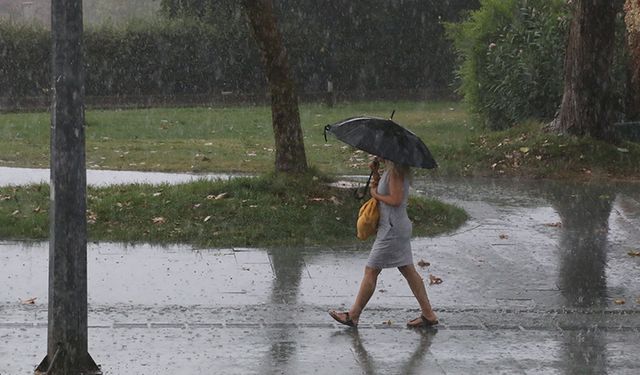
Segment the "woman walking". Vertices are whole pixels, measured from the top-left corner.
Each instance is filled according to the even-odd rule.
[[[332,310],[328,313],[337,321],[348,326],[357,327],[360,316],[375,290],[378,276],[383,268],[397,268],[406,279],[421,308],[421,315],[406,324],[410,327],[426,327],[438,324],[438,319],[430,304],[423,281],[413,264],[413,259],[410,242],[412,229],[412,224],[407,215],[407,204],[409,192],[410,168],[406,166],[396,164],[388,160],[382,160],[385,164],[385,169],[381,177],[378,172],[379,164],[375,158],[369,165],[373,172],[372,185],[370,191],[372,197],[378,200],[380,217],[376,239],[372,247],[356,299],[350,310],[342,312]]]

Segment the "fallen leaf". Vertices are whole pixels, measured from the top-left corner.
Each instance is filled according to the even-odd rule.
[[[522,147],[518,150],[520,150],[520,152],[525,153],[525,154],[529,152],[530,149],[527,147]]]
[[[250,268],[245,266],[244,267],[243,265],[242,270],[246,271],[250,271]]]
[[[621,305],[625,304],[625,300],[623,299],[615,299],[614,302],[616,305]]]
[[[422,259],[417,263],[418,266],[423,268],[431,266],[430,265],[430,263]]]
[[[217,200],[222,199],[228,196],[228,193],[226,192],[224,192],[219,194],[214,197],[214,200]]]
[[[629,251],[628,254],[630,256],[636,257],[640,256],[640,251]]]
[[[214,195],[207,195],[206,199],[209,200],[214,200],[216,196]]]
[[[381,323],[389,326],[392,325],[393,322],[390,320],[385,320],[387,321],[384,321]]]
[[[501,239],[507,239],[509,238],[508,235],[504,234],[500,234],[499,237]]]
[[[206,222],[208,222],[211,218],[210,214],[209,216],[205,217],[203,221]]]
[[[388,291],[385,289],[379,289],[380,294],[381,293],[384,293]]]
[[[556,222],[554,223],[549,223],[545,224],[546,226],[551,227],[562,227],[562,222]]]
[[[22,304],[31,304],[31,305],[35,304],[35,302],[37,298],[38,297],[34,297],[24,300],[21,301]]]
[[[430,274],[429,277],[429,285],[438,285],[444,282],[443,281],[441,278],[440,278],[436,276]]]
[[[21,212],[18,210],[16,210],[12,212],[11,216],[16,216]]]
[[[37,207],[33,209],[33,212],[37,213],[41,212],[41,208],[42,207],[38,206]]]
[[[166,219],[163,217],[154,217],[152,220],[153,223],[156,224],[162,224],[166,223]]]
[[[91,224],[95,224],[96,223],[98,218],[97,214],[89,210],[88,209],[86,214],[87,218],[87,223]]]
[[[162,195],[162,192],[157,192],[152,195],[155,197],[157,197]]]

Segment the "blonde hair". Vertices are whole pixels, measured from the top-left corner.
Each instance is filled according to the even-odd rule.
[[[413,182],[412,181],[412,176],[411,169],[409,166],[401,164],[396,163],[390,160],[385,160],[386,164],[388,164],[393,172],[402,177],[408,179],[409,183]]]

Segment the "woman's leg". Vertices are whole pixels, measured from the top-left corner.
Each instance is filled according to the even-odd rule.
[[[433,310],[429,301],[424,283],[422,278],[416,270],[413,264],[409,265],[398,267],[398,268],[407,281],[411,289],[420,306],[423,316],[430,321],[436,321],[437,317]],[[420,320],[419,318],[415,320]]]
[[[357,325],[362,310],[364,309],[375,290],[377,282],[377,278],[381,271],[381,269],[372,268],[367,266],[366,265],[363,278],[361,282],[359,290],[354,303],[348,312],[348,316],[352,322]],[[347,315],[344,313],[331,310],[330,314],[337,316],[341,320],[347,320]]]
[[[366,265],[364,273],[356,299],[353,305],[349,311],[349,313],[355,323],[358,322],[360,314],[367,304],[374,292],[377,284],[377,278],[381,271],[381,269],[372,268],[367,266]]]

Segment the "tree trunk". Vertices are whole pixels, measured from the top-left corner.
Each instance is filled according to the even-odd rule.
[[[276,153],[275,164],[276,171],[283,172],[299,173],[307,170],[307,164],[298,106],[298,100],[293,80],[291,79],[287,53],[282,41],[281,35],[278,29],[274,13],[272,0],[243,0],[243,5],[247,13],[253,34],[261,51],[261,55],[268,82],[271,97],[272,117],[272,123],[274,132]]]
[[[627,0],[625,4],[625,18],[628,34],[628,42],[630,53],[629,76],[629,91],[627,95],[626,112],[627,118],[631,120],[640,120],[640,0]]]
[[[574,0],[573,5],[573,18],[571,23],[566,53],[564,71],[564,92],[560,111],[554,122],[554,127],[562,132],[575,135],[587,135],[603,140],[614,141],[613,122],[613,111],[614,105],[612,92],[611,67],[614,50],[615,20],[616,14],[616,2],[609,0]]]

